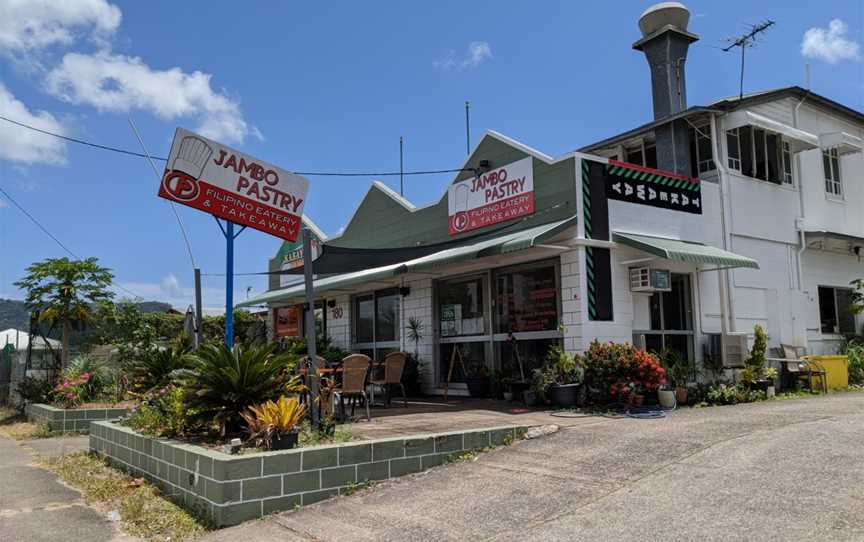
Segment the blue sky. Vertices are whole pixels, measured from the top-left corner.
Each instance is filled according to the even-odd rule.
[[[398,138],[405,136],[405,170],[457,168],[465,158],[464,100],[472,101],[471,136],[475,143],[486,129],[494,129],[554,156],[650,120],[649,72],[643,56],[629,47],[638,38],[637,17],[652,2],[524,2],[175,2],[0,0],[0,115],[100,143],[140,150],[126,118],[132,115],[153,155],[167,155],[175,126],[197,130],[288,170],[398,171]],[[0,185],[77,255],[98,257],[130,291],[182,307],[191,301],[192,270],[178,227],[168,205],[156,197],[157,180],[144,160],[62,142],[0,122]],[[804,83],[805,62],[811,64],[813,90],[857,109],[864,109],[864,65],[859,51],[864,3],[853,1],[793,2],[765,1],[690,2],[690,30],[701,36],[688,57],[688,100],[691,106],[738,93],[738,56],[720,51],[726,38],[746,31],[747,25],[772,17],[777,23],[748,55],[745,92]],[[0,297],[21,298],[13,284],[31,262],[64,252],[0,195]],[[343,227],[374,179],[312,177],[306,212],[330,235]],[[178,208],[190,234],[194,255],[204,273],[224,273],[224,241],[212,217],[188,208]],[[236,271],[263,271],[280,240],[249,229],[236,240]],[[451,176],[407,177],[405,196],[418,205],[439,199]],[[224,278],[205,277],[205,307],[219,307],[224,301]],[[239,297],[265,289],[264,277],[236,277]],[[384,180],[398,190],[398,177]]]

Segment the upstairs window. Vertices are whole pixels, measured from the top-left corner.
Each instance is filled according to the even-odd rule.
[[[713,158],[713,154],[712,141],[710,135],[710,128],[707,126],[695,127],[690,128],[689,132],[691,159],[691,176],[695,178],[700,176],[700,174],[716,169]]]
[[[638,144],[629,147],[625,147],[624,152],[625,162],[632,164],[657,169],[657,163],[656,143],[653,141],[647,141],[643,138]]]
[[[745,126],[727,131],[727,163],[729,168],[750,177],[778,184],[793,185],[791,151],[788,143],[783,141],[781,135],[759,128]]]
[[[823,149],[823,165],[825,180],[825,189],[829,197],[842,198],[843,194],[842,183],[840,173],[839,156],[837,148]]]

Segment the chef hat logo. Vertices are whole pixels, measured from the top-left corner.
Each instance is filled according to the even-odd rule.
[[[173,170],[178,170],[186,173],[196,179],[200,178],[207,163],[213,153],[213,149],[203,140],[195,136],[185,136],[181,141],[177,154],[174,159],[171,168]]]

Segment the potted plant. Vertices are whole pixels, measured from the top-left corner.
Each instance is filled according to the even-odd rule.
[[[670,409],[676,407],[676,397],[675,390],[667,386],[658,389],[658,401],[661,407],[665,409]]]
[[[762,327],[757,324],[754,328],[754,343],[751,349],[750,355],[745,359],[745,367],[739,374],[741,380],[749,390],[757,390],[766,392],[770,384],[773,388],[773,379],[769,380],[764,374],[766,358],[765,356],[767,348],[767,337]]]
[[[776,393],[775,388],[775,384],[776,378],[778,374],[778,370],[772,367],[768,367],[763,370],[762,374],[767,383],[766,392],[766,396],[770,398],[774,397]]]
[[[490,374],[488,369],[483,362],[473,362],[465,365],[465,383],[468,389],[470,396],[476,398],[481,398],[487,396],[490,390]]]
[[[688,397],[688,390],[686,385],[689,374],[690,368],[689,364],[680,353],[672,349],[666,348],[657,355],[668,379],[670,386],[666,389],[674,389],[675,401],[678,404],[686,404]],[[664,399],[668,401],[668,395]]]
[[[581,358],[568,353],[557,346],[553,346],[549,350],[543,370],[545,374],[545,379],[551,383],[548,389],[553,405],[564,408],[571,408],[584,403],[584,391],[583,387],[584,371]]]
[[[282,396],[276,401],[268,401],[252,407],[241,413],[253,438],[258,441],[267,449],[278,450],[294,448],[297,444],[299,435],[299,425],[306,413],[306,406],[300,404],[296,397],[289,398]]]

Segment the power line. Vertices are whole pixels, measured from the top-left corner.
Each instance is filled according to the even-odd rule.
[[[46,228],[31,214],[22,206],[7,192],[0,186],[0,192],[11,202],[32,222],[44,233],[62,248],[66,252],[74,258],[74,259],[81,260],[82,258],[73,252]],[[136,298],[144,300],[144,298],[119,284],[111,284],[115,287],[126,292]]]
[[[193,270],[197,268],[188,236],[184,225],[176,208],[176,204],[172,201],[168,201],[172,210],[181,232]],[[156,176],[157,180],[161,178],[161,176],[158,171],[149,152],[146,147],[134,122],[130,116],[128,120],[143,150],[148,161]]]
[[[23,128],[71,142],[99,149],[152,160],[167,162],[165,157],[154,156],[125,149],[100,144],[63,135],[39,128],[2,116],[0,119]],[[426,175],[461,172],[466,171],[475,171],[471,168],[458,168],[454,169],[432,170],[424,170],[401,172],[332,172],[310,171],[294,171],[293,173],[300,175],[315,176],[360,177],[379,177],[409,175]]]

